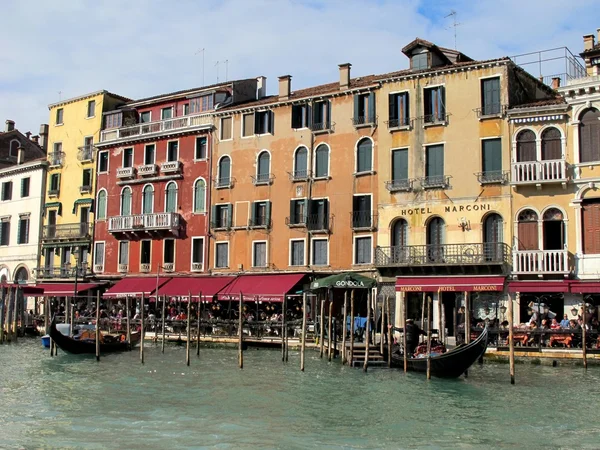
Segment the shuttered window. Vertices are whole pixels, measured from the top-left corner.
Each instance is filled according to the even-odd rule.
[[[580,117],[579,131],[580,147],[580,162],[585,162],[600,161],[600,111],[592,108],[585,111]]]
[[[493,78],[482,80],[481,90],[482,92],[482,115],[493,115],[500,114],[501,110],[500,103],[500,77],[496,78]]]
[[[172,182],[167,185],[165,192],[165,212],[169,212],[174,213],[177,209],[177,187],[176,183]]]
[[[246,137],[254,135],[255,128],[254,117],[255,119],[254,113],[249,113],[251,114],[244,114],[242,120],[243,120],[243,124],[242,137]]]
[[[446,117],[445,94],[445,90],[443,86],[437,86],[439,87],[428,88],[424,89],[424,122],[429,123],[444,122]]]
[[[103,266],[104,264],[104,257],[105,243],[103,242],[97,242],[96,244],[95,242],[94,253],[94,265],[99,265]]]
[[[10,182],[6,182],[2,183],[2,195],[1,200],[3,201],[7,201],[12,199],[12,181],[8,181]]]
[[[227,242],[219,242],[221,243],[216,243],[215,248],[215,267],[220,268],[224,268],[228,267],[228,251],[229,247]]]
[[[329,149],[326,145],[322,144],[317,147],[315,154],[315,176],[319,178],[320,177],[327,177],[329,174]]]
[[[144,186],[142,199],[143,205],[143,214],[153,214],[154,192],[154,188],[150,185]]]
[[[365,94],[358,94],[354,96],[354,125],[371,124],[375,123],[376,119],[375,92]]]
[[[392,151],[392,181],[399,181],[408,179],[408,149],[398,149]]]
[[[218,181],[219,185],[228,185],[230,182],[231,160],[228,156],[225,156],[220,159],[219,163],[218,172]]]
[[[9,245],[10,241],[10,218],[4,218],[0,220],[0,245],[6,246]]]
[[[444,175],[444,145],[433,145],[426,147],[426,177],[436,180],[437,179],[441,179]]]
[[[24,198],[29,197],[30,187],[30,177],[26,177],[21,180],[21,198]]]
[[[486,174],[497,173],[502,171],[502,158],[501,139],[486,139],[482,141],[482,171]]]
[[[531,210],[525,210],[519,214],[518,221],[518,232],[517,236],[518,244],[518,250],[539,250],[538,218],[537,214]]]
[[[407,91],[402,93],[397,93],[389,94],[389,122],[388,124],[389,128],[407,126],[410,124],[409,115],[409,95]]]
[[[266,267],[267,263],[266,246],[266,242],[253,242],[253,267]]]
[[[313,104],[312,109],[312,120],[311,129],[314,131],[328,130],[330,126],[331,116],[330,112],[331,110],[331,106],[330,102],[326,100],[327,101],[318,101]]]
[[[98,193],[97,200],[96,215],[96,219],[99,220],[106,219],[107,198],[107,194],[105,190],[102,190]]]
[[[392,237],[392,245],[397,247],[404,246],[408,245],[408,225],[407,221],[403,219],[399,219],[394,223]]]
[[[294,178],[304,178],[308,176],[307,168],[308,160],[308,151],[306,147],[301,147],[296,150],[294,161]]]
[[[259,156],[257,163],[257,182],[265,182],[269,180],[270,176],[270,154],[266,151],[262,151]]]
[[[194,213],[203,213],[206,211],[205,206],[205,202],[206,184],[203,179],[198,179],[200,180],[196,180],[194,187]]]
[[[305,250],[304,252],[305,240],[295,240],[291,242],[291,255],[290,262],[292,266],[300,266],[304,265],[304,256]]]
[[[371,264],[372,244],[372,239],[369,235],[368,237],[359,237],[355,239],[355,259],[354,264]]]
[[[309,115],[308,113],[309,109],[308,105],[304,104],[299,104],[297,105],[293,105],[292,107],[291,128],[296,129],[304,128],[308,126],[308,121]]]
[[[517,161],[520,162],[532,161],[536,161],[537,157],[536,152],[536,138],[534,133],[530,130],[522,130],[517,136]]]
[[[327,265],[328,261],[328,253],[327,255],[328,241],[325,239],[313,239],[312,244],[312,253],[313,265]]]
[[[119,264],[127,265],[129,260],[129,242],[127,241],[120,241],[119,244]]]
[[[19,224],[17,240],[17,244],[29,244],[29,223],[30,221],[29,216],[21,216],[19,220]]]
[[[131,215],[131,211],[132,195],[131,189],[129,187],[125,187],[127,188],[124,188],[121,194],[121,212],[120,216],[126,216]]]
[[[541,143],[542,149],[542,160],[557,160],[562,159],[562,146],[561,135],[558,129],[553,127],[547,129],[543,132],[541,137],[542,141]]]
[[[589,202],[584,202],[582,210],[583,220],[583,246],[585,254],[600,254],[600,201],[591,201]]]
[[[370,172],[372,169],[372,141],[369,139],[362,139],[357,146],[357,173],[366,172]]]

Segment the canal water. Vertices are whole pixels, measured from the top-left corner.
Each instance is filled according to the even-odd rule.
[[[142,448],[146,449],[191,448],[255,449],[260,448],[347,448],[351,449],[394,448],[466,449],[473,448],[600,448],[600,415],[598,411],[600,367],[557,367],[517,365],[517,385],[509,385],[508,365],[488,364],[473,367],[467,379],[426,381],[424,376],[374,368],[367,373],[319,359],[317,354],[307,350],[306,372],[299,372],[299,353],[291,351],[289,362],[283,365],[279,351],[250,349],[245,353],[244,370],[237,369],[237,352],[233,349],[202,348],[199,360],[193,353],[191,367],[185,366],[185,347],[168,346],[163,355],[153,344],[146,347],[144,365],[140,364],[138,352],[106,356],[98,364],[94,358],[67,355],[61,352],[54,358],[33,339],[21,339],[18,344],[0,346],[0,448]]]

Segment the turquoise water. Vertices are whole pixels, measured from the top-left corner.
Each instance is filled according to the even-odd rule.
[[[306,372],[299,371],[299,353],[292,351],[288,364],[282,364],[279,351],[250,349],[245,353],[244,370],[237,369],[237,350],[202,348],[199,360],[193,352],[191,367],[185,366],[185,347],[169,346],[162,355],[160,348],[150,345],[145,348],[145,365],[140,364],[138,352],[107,356],[97,363],[94,358],[70,356],[60,352],[54,359],[34,340],[20,340],[18,344],[0,346],[0,448],[134,448],[155,449],[178,448],[347,448],[356,449],[379,448],[600,448],[600,425],[597,394],[600,378],[600,367],[556,367],[517,365],[517,385],[509,386],[508,365],[487,364],[471,368],[468,379],[427,381],[423,376],[384,369],[370,369],[368,373],[319,359],[318,354],[307,350]]]

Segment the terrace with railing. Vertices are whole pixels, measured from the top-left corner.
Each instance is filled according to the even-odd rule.
[[[565,160],[528,161],[512,163],[512,172],[511,183],[514,185],[539,184],[546,183],[565,183],[567,180],[567,165]]]
[[[375,266],[382,267],[415,266],[448,265],[510,265],[510,247],[504,243],[446,244],[411,245],[407,246],[377,246],[375,254]]]
[[[179,213],[162,212],[162,213],[141,214],[135,215],[117,216],[109,217],[108,226],[109,232],[114,233],[132,232],[165,231],[175,231],[179,229],[180,221],[180,217]]]
[[[90,239],[93,231],[93,224],[87,223],[71,223],[67,224],[44,225],[42,233],[42,240],[47,241]]]
[[[513,253],[513,273],[516,274],[542,275],[547,274],[556,274],[565,275],[570,273],[568,251],[564,249],[562,250],[515,250]]]

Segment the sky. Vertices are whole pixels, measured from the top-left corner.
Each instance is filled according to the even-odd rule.
[[[579,0],[567,3],[556,0],[169,0],[20,0],[4,3],[0,31],[0,120],[13,119],[20,130],[38,133],[40,124],[49,121],[48,104],[103,89],[130,98],[139,98],[211,84],[219,81],[267,76],[267,93],[277,93],[277,76],[292,74],[292,90],[339,80],[338,63],[351,62],[353,77],[408,68],[408,61],[400,50],[417,36],[445,47],[454,48],[453,17],[457,17],[457,49],[474,59],[489,59],[566,46],[576,55],[583,50],[583,34],[595,34],[600,24],[596,0]],[[456,16],[445,17],[455,10]]]

